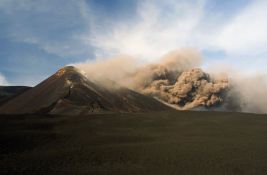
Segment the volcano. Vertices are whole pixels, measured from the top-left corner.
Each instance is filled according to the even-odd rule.
[[[137,112],[156,111],[168,109],[169,107],[156,100],[151,97],[146,96],[126,88],[118,86],[117,85],[111,88],[105,86],[91,81],[82,73],[76,68],[72,66],[68,66],[59,70],[53,75],[36,86],[10,100],[0,107],[0,113],[5,114],[33,114],[37,113],[46,114],[67,114],[74,115],[110,112]]]

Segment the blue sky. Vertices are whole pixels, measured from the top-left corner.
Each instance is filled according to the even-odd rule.
[[[267,49],[267,2],[263,0],[235,0],[231,1],[213,0],[88,0],[0,0],[0,84],[23,85],[35,85],[64,65],[80,62],[100,57],[106,58],[121,54],[126,54],[136,58],[151,61],[155,60],[173,49],[184,47],[191,47],[197,49],[202,55],[204,59],[203,67],[208,67],[214,64],[228,65],[253,72],[265,72]]]

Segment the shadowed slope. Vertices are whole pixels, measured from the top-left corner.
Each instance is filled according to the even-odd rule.
[[[0,86],[0,105],[4,104],[5,103],[11,99],[17,96],[30,89],[32,87],[22,86]]]

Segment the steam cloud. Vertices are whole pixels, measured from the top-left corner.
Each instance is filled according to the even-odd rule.
[[[206,73],[199,68],[201,65],[201,57],[199,53],[191,49],[180,49],[171,52],[162,57],[160,60],[152,64],[145,64],[140,65],[135,59],[127,56],[121,56],[110,59],[99,59],[95,61],[90,61],[85,63],[75,64],[76,67],[84,71],[89,79],[98,83],[114,88],[114,81],[118,84],[129,88],[144,94],[149,95],[167,104],[180,110],[196,109],[198,108],[205,109],[209,108],[209,109],[263,113],[267,112],[265,105],[267,104],[267,98],[262,99],[262,95],[267,88],[267,82],[262,80],[265,78],[257,79],[253,77],[244,79],[243,76],[231,75],[229,80],[228,76],[217,76]],[[259,86],[262,86],[262,91],[252,91]]]
[[[238,111],[253,113],[267,113],[267,96],[266,92],[267,88],[267,79],[266,75],[257,74],[255,75],[244,75],[236,73],[232,73],[230,91],[228,92],[226,98],[225,96],[226,101],[223,107],[227,110],[231,110]]]

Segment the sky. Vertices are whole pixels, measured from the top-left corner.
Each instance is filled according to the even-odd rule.
[[[216,64],[244,70],[248,72],[267,73],[266,67],[267,63],[267,1],[263,0],[167,0],[46,0],[0,0],[0,85],[23,85],[34,86],[49,76],[61,67],[69,64],[78,63],[99,58],[108,58],[124,54],[134,58],[151,62],[158,59],[169,51],[179,48],[193,48],[199,51],[203,58],[203,69]]]

